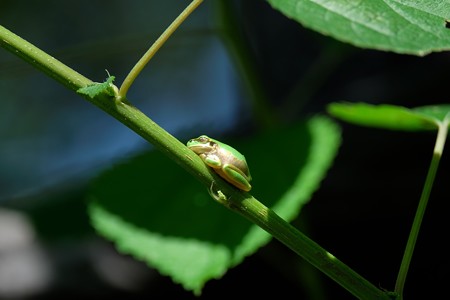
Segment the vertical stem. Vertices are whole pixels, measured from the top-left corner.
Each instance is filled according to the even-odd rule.
[[[305,70],[302,76],[293,87],[287,96],[282,107],[282,115],[291,120],[296,118],[301,112],[304,107],[312,100],[315,95],[323,86],[332,74],[346,58],[350,55],[353,50],[337,41],[331,40],[328,41],[322,46],[318,55]]]
[[[181,13],[160,36],[143,56],[136,64],[127,76],[121,86],[119,90],[119,98],[126,98],[126,95],[129,89],[137,77],[151,59],[173,33],[185,20],[204,0],[193,0]]]
[[[271,128],[279,122],[273,108],[271,105],[258,71],[254,55],[250,50],[250,46],[248,41],[243,35],[241,25],[236,15],[236,11],[233,10],[233,4],[237,1],[224,0],[214,1],[216,17],[220,35],[231,56],[234,60],[249,94],[249,99],[252,105],[252,109],[259,126],[265,128]]]
[[[403,299],[403,294],[405,282],[415,246],[430,194],[435,177],[443,151],[448,131],[449,121],[448,114],[443,122],[439,123],[438,133],[432,158],[422,193],[416,213],[410,233],[405,250],[397,278],[394,291],[398,294],[399,300]]]

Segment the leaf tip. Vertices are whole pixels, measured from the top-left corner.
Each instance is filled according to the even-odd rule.
[[[102,94],[105,94],[109,96],[116,96],[118,93],[118,89],[113,83],[115,79],[115,76],[109,76],[104,82],[100,83],[96,82],[87,86],[77,89],[77,93],[88,97],[92,99]]]

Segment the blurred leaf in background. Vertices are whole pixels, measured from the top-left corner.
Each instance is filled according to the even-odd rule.
[[[115,243],[121,252],[132,255],[158,269],[160,273],[170,276],[173,280],[199,295],[205,283],[214,278],[219,278],[230,268],[239,264],[242,260],[270,241],[270,235],[241,217],[225,209],[212,200],[205,189],[191,178],[186,178],[186,172],[166,159],[162,159],[162,153],[151,152],[118,166],[102,175],[94,183],[91,195],[90,216],[97,231]],[[306,123],[261,135],[232,145],[247,155],[253,178],[253,188],[252,193],[286,220],[291,221],[297,216],[302,206],[307,203],[325,175],[332,162],[338,148],[340,139],[338,128],[328,119],[316,117]]]

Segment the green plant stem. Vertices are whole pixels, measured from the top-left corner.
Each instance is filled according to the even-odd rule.
[[[174,32],[186,19],[204,0],[193,0],[182,12],[166,29],[160,36],[152,45],[146,53],[140,59],[129,73],[123,82],[119,90],[119,98],[125,99],[128,91],[134,81],[147,64],[156,53]]]
[[[93,83],[92,81],[65,65],[48,54],[0,25],[0,46],[4,48],[19,57],[47,75],[70,89],[75,91],[82,87],[86,86]]]
[[[245,217],[265,230],[296,253],[339,284],[359,299],[392,299],[389,294],[379,289],[332,255],[280,217],[272,210],[265,206],[253,197],[249,197],[242,199],[233,200],[233,196],[231,196],[227,203],[222,203],[232,210],[237,212]]]
[[[445,121],[439,123],[438,132],[432,157],[428,172],[419,202],[405,250],[404,255],[400,267],[395,286],[394,292],[398,294],[400,300],[403,299],[403,293],[407,275],[422,222],[425,212],[431,191],[435,177],[443,151],[448,132],[449,120],[449,115],[443,120]]]
[[[118,101],[109,95],[101,95],[94,98],[85,97],[88,101],[100,108],[134,131],[181,166],[201,182],[209,189],[214,182],[214,187],[229,199],[222,202],[225,206],[239,213],[265,230],[349,291],[359,299],[391,299],[388,295],[366,280],[285,221],[274,212],[262,204],[250,195],[234,188],[209,169],[197,155],[183,144],[126,101]],[[0,27],[0,45],[27,61],[75,92],[80,88],[91,84],[91,81],[1,26]]]

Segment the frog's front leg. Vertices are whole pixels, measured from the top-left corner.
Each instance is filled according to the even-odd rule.
[[[242,190],[246,191],[250,191],[252,187],[249,182],[248,178],[240,169],[233,165],[229,164],[225,164],[221,169],[216,169],[217,173],[222,173],[222,177],[235,186]]]
[[[207,165],[215,169],[220,168],[222,163],[220,158],[217,155],[213,154],[201,154],[200,156]]]

